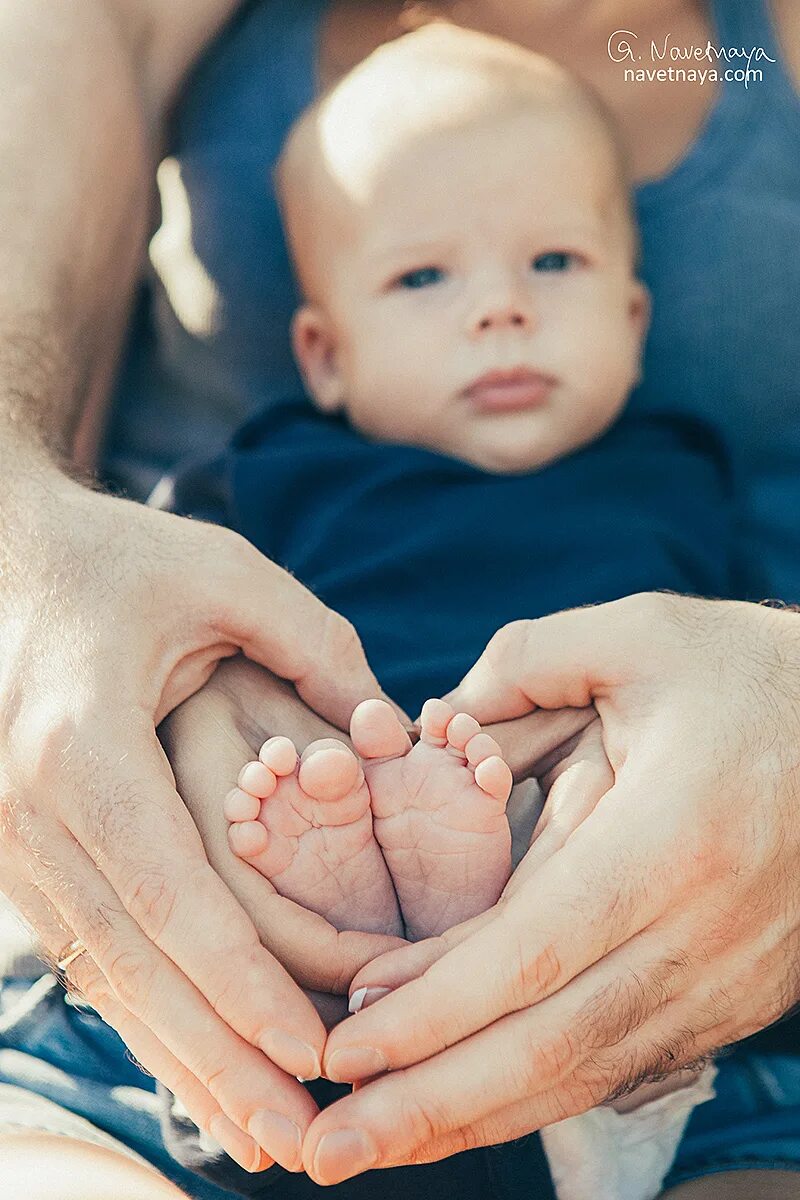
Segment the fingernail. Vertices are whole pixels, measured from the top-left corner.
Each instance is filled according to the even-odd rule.
[[[348,1009],[351,1014],[355,1014],[368,1007],[384,996],[389,994],[393,989],[385,987],[363,987],[356,990],[349,999]]]
[[[261,1158],[261,1152],[259,1146],[222,1113],[217,1113],[209,1120],[209,1131],[211,1135],[222,1147],[227,1154],[245,1170],[252,1173],[256,1171],[260,1164]]]
[[[385,1073],[388,1069],[388,1064],[383,1054],[374,1048],[364,1047],[356,1047],[335,1051],[326,1065],[326,1076],[330,1081],[344,1083],[351,1083]]]
[[[301,1169],[302,1151],[302,1140],[299,1127],[285,1116],[272,1110],[258,1110],[248,1122],[248,1131],[268,1155],[288,1171],[297,1171]]]
[[[325,1185],[335,1184],[360,1173],[374,1166],[378,1159],[377,1151],[370,1139],[360,1130],[344,1129],[325,1134],[321,1139],[316,1151],[313,1164],[315,1180]]]
[[[317,1079],[321,1073],[321,1065],[318,1055],[311,1046],[280,1030],[272,1029],[263,1034],[258,1043],[260,1047],[275,1064],[294,1076],[299,1075],[308,1080]]]

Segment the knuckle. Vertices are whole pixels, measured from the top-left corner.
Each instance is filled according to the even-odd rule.
[[[226,567],[234,571],[243,570],[250,570],[253,566],[266,561],[260,553],[247,538],[237,532],[221,526],[206,526],[206,537],[212,542],[210,546],[222,567]]]
[[[322,640],[325,653],[330,661],[343,662],[349,662],[363,655],[360,639],[353,625],[344,617],[330,609],[326,609],[323,617]]]
[[[607,1076],[599,1072],[593,1065],[577,1071],[574,1076],[564,1082],[563,1088],[568,1108],[568,1115],[585,1112],[602,1104],[608,1097],[611,1087]]]
[[[226,1105],[230,1107],[231,1097],[227,1093],[232,1090],[229,1086],[231,1079],[231,1063],[221,1060],[217,1048],[209,1048],[204,1051],[198,1051],[197,1058],[192,1064],[192,1072],[206,1090],[216,1099],[221,1102],[225,1100]],[[235,1072],[231,1080],[235,1085],[236,1079]]]
[[[35,814],[33,807],[16,792],[4,789],[0,795],[0,841],[5,851],[14,857],[24,853],[30,849],[33,833]]]
[[[254,1045],[264,1030],[264,1007],[274,1007],[269,997],[263,997],[263,959],[266,952],[254,931],[251,941],[237,940],[229,942],[226,947],[231,959],[242,965],[234,974],[225,970],[220,977],[216,973],[205,988],[206,995],[214,1011],[224,1018],[234,1012],[240,1021],[252,1017],[251,1027],[242,1029],[242,1034]],[[261,992],[263,998],[259,1004],[253,1005],[253,996]]]
[[[554,991],[562,976],[562,965],[555,944],[550,942],[532,953],[529,945],[530,931],[519,927],[514,920],[506,920],[509,932],[505,951],[502,956],[502,967],[496,976],[507,1007],[515,1011],[521,1010]],[[498,919],[502,921],[509,914],[507,909],[502,911]]]
[[[486,649],[487,656],[491,662],[496,664],[504,659],[509,652],[514,653],[524,641],[531,624],[529,620],[519,619],[502,626],[491,638]]]
[[[126,1009],[141,1015],[143,1003],[153,994],[155,967],[148,954],[138,949],[127,948],[117,951],[109,960],[105,972],[108,983],[113,993]]]
[[[24,728],[18,731],[18,753],[26,759],[26,773],[32,792],[38,795],[58,794],[58,785],[63,779],[65,771],[70,771],[84,756],[77,744],[77,725],[73,718],[42,712],[30,712]]]
[[[152,941],[157,942],[161,939],[167,926],[171,923],[178,903],[178,895],[175,885],[167,879],[162,868],[156,865],[139,864],[131,876],[121,896],[126,909]]]
[[[521,1061],[517,1068],[522,1076],[522,1084],[526,1094],[536,1094],[542,1091],[544,1084],[557,1081],[570,1074],[579,1058],[579,1040],[571,1030],[566,1030],[549,1040],[534,1042],[528,1038]]]
[[[416,1147],[422,1147],[449,1132],[449,1123],[443,1105],[436,1103],[432,1097],[427,1097],[423,1104],[416,1096],[406,1092],[403,1096],[400,1108],[400,1127],[408,1131],[410,1135],[409,1141]]]
[[[70,968],[69,991],[82,997],[103,1016],[104,1020],[110,1023],[113,1014],[118,1006],[113,988],[104,974],[93,963],[82,960]]]

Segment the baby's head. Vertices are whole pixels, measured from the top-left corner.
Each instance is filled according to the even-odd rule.
[[[549,61],[497,39],[436,23],[381,47],[303,115],[291,132],[279,163],[278,186],[287,232],[305,302],[294,318],[292,342],[311,396],[324,412],[343,410],[354,425],[373,439],[423,446],[501,473],[535,469],[597,438],[617,417],[636,381],[647,314],[647,295],[636,277],[636,237],[621,151],[601,107],[570,75]]]

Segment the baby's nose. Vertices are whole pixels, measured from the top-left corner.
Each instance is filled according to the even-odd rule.
[[[512,329],[527,330],[533,326],[534,318],[530,304],[524,298],[517,296],[509,296],[501,298],[496,297],[480,306],[473,313],[469,323],[471,332],[475,337],[492,330],[497,331]]]

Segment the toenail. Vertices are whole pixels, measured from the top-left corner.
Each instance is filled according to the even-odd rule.
[[[353,1047],[335,1051],[327,1063],[325,1073],[327,1078],[333,1082],[344,1083],[352,1083],[385,1073],[388,1069],[388,1064],[384,1055],[379,1051],[370,1047]]]
[[[378,1159],[378,1153],[373,1143],[362,1130],[341,1129],[325,1134],[321,1139],[314,1156],[314,1174],[317,1180],[327,1185],[336,1184],[352,1176],[359,1174],[375,1165]]]
[[[293,1075],[299,1075],[308,1080],[318,1079],[322,1071],[318,1055],[311,1046],[280,1030],[273,1029],[265,1032],[258,1041],[259,1047],[274,1063]]]
[[[368,1007],[384,996],[390,994],[393,989],[387,987],[378,986],[374,987],[363,987],[355,990],[349,1000],[348,1009],[351,1014],[355,1014]]]
[[[272,1110],[258,1110],[248,1123],[248,1132],[268,1154],[272,1158],[288,1171],[296,1171],[300,1169],[302,1156],[302,1140],[299,1127],[285,1116]]]

